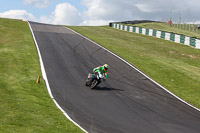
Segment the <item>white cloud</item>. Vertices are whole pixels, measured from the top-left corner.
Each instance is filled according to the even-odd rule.
[[[148,5],[144,4],[136,4],[136,6],[140,11],[145,12],[150,12],[157,11],[155,9],[151,9]]]
[[[52,19],[49,17],[45,16],[41,16],[40,18],[40,22],[50,24],[52,24]]]
[[[101,25],[107,25],[111,21],[119,21],[148,19],[151,20],[157,20],[161,21],[163,17],[164,19],[169,18],[171,14],[170,11],[174,10],[173,11],[172,19],[177,21],[181,13],[182,20],[184,19],[190,21],[200,21],[199,11],[200,11],[199,7],[198,0],[182,0],[181,2],[177,0],[139,0],[141,1],[135,0],[81,0],[81,4],[85,7],[85,11],[79,11],[79,9],[66,2],[56,5],[55,10],[50,13],[49,12],[49,16],[45,16],[41,15],[39,19],[37,19],[30,13],[24,10],[12,10],[0,13],[0,17],[5,17],[23,19],[31,20],[35,21],[39,20],[44,23],[58,24],[71,25],[88,25],[92,26]],[[39,8],[44,8],[48,6],[51,0],[23,0],[25,5],[32,5]]]
[[[137,20],[143,20],[147,19],[152,20],[157,20],[161,22],[162,18],[169,19],[171,14],[170,11],[172,10],[174,11],[173,16],[173,20],[177,21],[181,13],[182,20],[186,20],[188,19],[193,20],[194,18],[197,22],[197,20],[200,20],[199,11],[200,11],[199,6],[199,0],[181,0],[183,1],[177,0],[150,0],[152,1],[146,0],[108,0],[82,0],[82,4],[86,6],[87,10],[83,12],[83,15],[84,21],[95,21],[102,20],[107,21],[112,20],[116,21]]]
[[[138,16],[136,15],[138,12],[136,6],[131,4],[130,0],[126,0],[122,1],[123,0],[112,0],[106,1],[108,0],[82,0],[82,4],[86,6],[88,10],[84,11],[83,16],[84,20],[91,21],[95,21],[97,22],[101,20],[108,21],[108,22],[112,20],[117,21],[127,20],[138,19]]]
[[[55,24],[72,25],[76,25],[80,24],[82,20],[81,19],[81,15],[79,11],[73,6],[68,3],[63,3],[56,5],[56,7],[54,11],[49,15],[51,16],[41,16],[40,18],[40,22],[47,23]]]
[[[86,25],[91,26],[104,25],[108,25],[108,23],[112,20],[104,20],[99,17],[100,16],[104,16],[106,12],[107,11],[102,10],[97,12],[94,14],[93,15],[92,11],[80,13],[77,8],[68,3],[62,3],[57,5],[54,11],[49,15],[51,16],[41,16],[40,18],[40,22],[45,23],[57,24],[72,25]],[[90,8],[95,8],[93,9],[92,10],[96,11],[94,9],[97,8],[95,2],[91,4],[92,7]],[[97,17],[92,16],[96,14],[96,13],[98,14]]]
[[[23,0],[25,5],[32,5],[38,8],[44,8],[48,7],[49,3],[49,0]]]
[[[10,10],[8,11],[7,11],[0,13],[0,17],[5,18],[19,19],[28,20],[37,21],[36,17],[34,16],[30,13],[29,13],[25,10]]]
[[[51,13],[51,19],[53,20],[52,23],[55,24],[59,24],[74,25],[78,25],[81,21],[81,15],[77,9],[73,6],[68,3],[62,3],[60,4],[59,4],[56,6],[55,11]]]
[[[84,21],[78,25],[89,26],[98,26],[107,25],[110,23],[108,22],[113,22],[113,21],[99,20],[86,20]]]

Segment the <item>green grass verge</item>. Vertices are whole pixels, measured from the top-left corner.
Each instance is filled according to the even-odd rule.
[[[147,75],[169,90],[170,91],[189,103],[199,108],[200,108],[200,50],[192,48],[191,47],[164,40],[152,37],[134,33],[119,30],[105,26],[99,27],[81,27],[83,26],[78,27],[70,26],[70,28],[78,32],[96,42],[115,53],[129,62],[135,66]]]
[[[175,24],[174,26],[176,27],[172,27],[165,23],[143,23],[139,24],[131,25],[134,26],[141,27],[150,29],[154,29],[163,31],[172,32],[179,34],[181,34],[191,37],[195,37],[200,38],[200,30],[197,31],[199,32],[195,32],[189,31],[189,25],[185,25],[185,30],[183,29],[177,28]],[[184,26],[183,24],[182,27]],[[186,29],[187,27],[187,31]]]
[[[83,132],[68,120],[55,105],[48,93],[43,80],[40,84],[36,84],[37,75],[41,75],[40,67],[37,53],[27,22],[19,21],[20,20],[2,19],[1,17],[0,22],[0,132],[5,133],[9,133],[22,132],[26,133],[33,132],[52,133],[59,132],[68,133],[72,133]]]

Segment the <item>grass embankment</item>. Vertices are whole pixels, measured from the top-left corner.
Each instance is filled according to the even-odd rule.
[[[200,50],[196,49],[169,41],[134,33],[119,30],[105,26],[102,27],[68,27],[74,30],[89,38],[115,53],[129,62],[163,86],[181,98],[192,104],[200,109]]]
[[[135,24],[131,26],[135,26],[140,27],[151,29],[154,29],[162,31],[173,32],[178,34],[182,34],[190,37],[195,37],[200,38],[200,30],[199,30],[196,32],[189,31],[189,25],[184,25],[183,24],[178,27],[182,26],[182,27],[184,26],[185,27],[185,31],[184,29],[177,28],[176,26],[174,27],[172,27],[165,23],[142,23],[140,24]],[[192,30],[191,28],[190,30]]]
[[[41,75],[37,52],[27,23],[22,21],[17,20],[3,19],[1,17],[0,22],[0,132],[4,133],[15,132],[25,133],[34,132],[40,132],[44,133],[67,132],[73,133],[82,132],[64,116],[51,99],[46,89],[45,84],[43,81],[39,84],[36,84],[37,75]]]

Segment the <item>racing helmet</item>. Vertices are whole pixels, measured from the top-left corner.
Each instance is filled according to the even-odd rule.
[[[108,70],[108,66],[109,65],[105,64],[103,66],[105,70]]]

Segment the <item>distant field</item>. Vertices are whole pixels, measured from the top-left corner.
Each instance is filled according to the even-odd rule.
[[[40,84],[36,84],[37,75],[41,75],[39,62],[37,53],[27,22],[16,20],[4,19],[0,18],[0,133],[29,133],[33,132],[40,133],[56,133],[60,132],[65,133],[78,133],[82,131],[68,120],[55,105],[51,99],[46,89],[45,85],[42,80]]]
[[[107,26],[97,27],[80,26],[78,27],[71,26],[68,27],[78,32],[96,42],[115,53],[129,62],[163,86],[184,100],[199,108],[200,108],[200,50],[196,49],[169,41],[164,40],[152,37],[134,33],[118,30]],[[162,25],[158,26],[153,25],[146,28],[164,29]]]
[[[172,32],[179,34],[182,34],[187,36],[200,38],[200,30],[197,31],[199,32],[193,32],[189,31],[189,25],[185,25],[182,24],[182,26],[181,24],[182,28],[185,26],[185,29],[188,29],[186,30],[176,28],[176,24],[175,26],[174,24],[175,27],[172,27],[165,23],[143,23],[141,24],[136,24],[132,26],[134,26],[146,28],[151,29],[155,29],[163,31]]]

